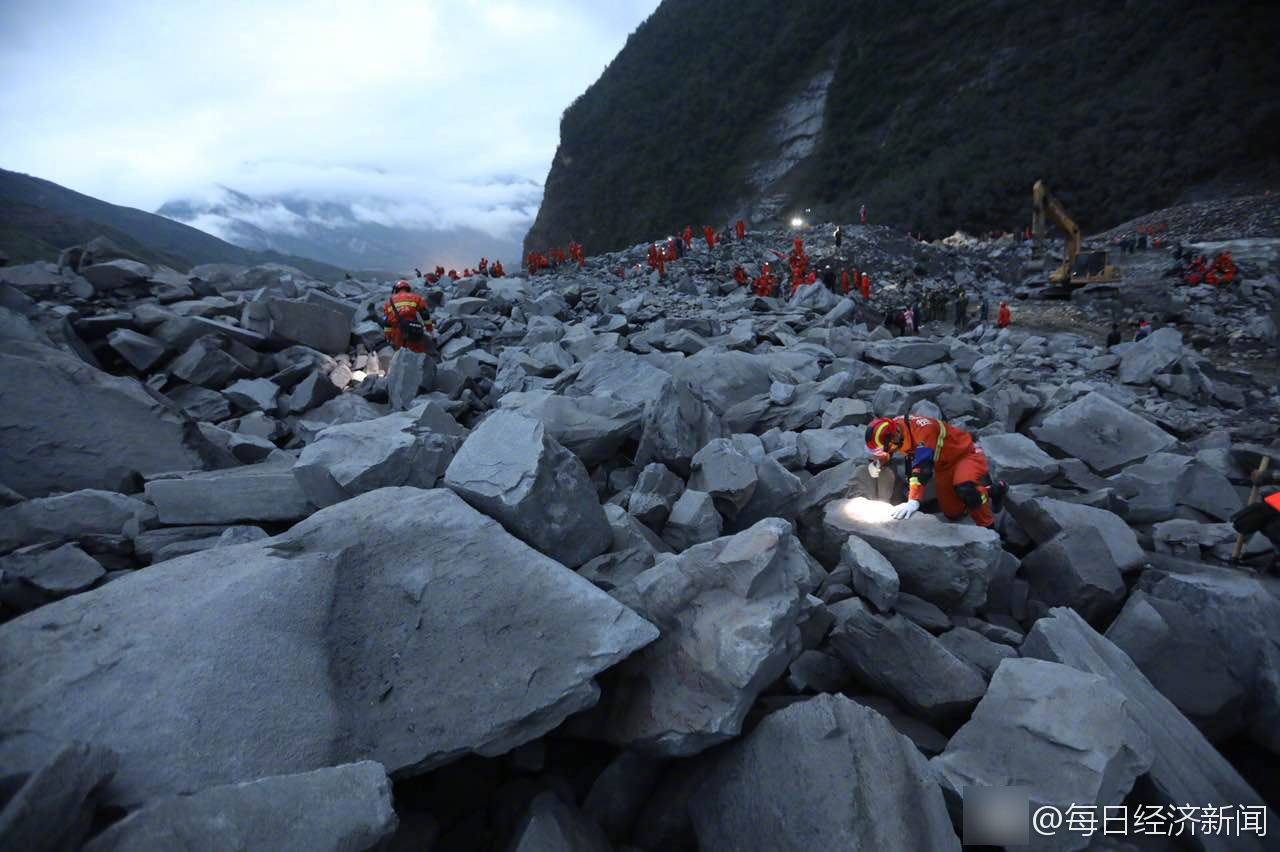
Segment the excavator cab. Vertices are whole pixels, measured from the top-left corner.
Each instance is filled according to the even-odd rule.
[[[1042,181],[1037,180],[1033,187],[1033,222],[1032,269],[1038,260],[1038,269],[1043,270],[1045,223],[1048,219],[1064,233],[1064,260],[1047,278],[1053,295],[1061,294],[1069,297],[1072,290],[1092,284],[1116,283],[1121,280],[1120,270],[1110,264],[1107,250],[1081,251],[1083,239],[1078,226],[1060,203],[1048,190]]]

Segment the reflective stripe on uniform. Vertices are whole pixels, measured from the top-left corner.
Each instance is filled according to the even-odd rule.
[[[939,419],[939,433],[935,453],[936,463],[940,464],[942,459],[942,453],[946,436],[946,427],[944,422]]]

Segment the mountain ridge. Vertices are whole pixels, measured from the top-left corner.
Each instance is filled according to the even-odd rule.
[[[664,0],[597,80],[562,115],[560,144],[546,180],[543,203],[524,244],[527,251],[578,239],[592,251],[616,249],[689,224],[725,224],[738,216],[774,224],[806,209],[808,221],[851,221],[865,202],[872,220],[937,237],[959,228],[976,231],[1025,225],[1031,184],[1044,178],[1087,230],[1094,232],[1171,203],[1199,185],[1241,173],[1280,174],[1272,148],[1280,130],[1280,59],[1269,46],[1280,38],[1280,9],[1273,4],[1081,2],[1066,13],[1048,5],[979,0],[899,6],[879,1],[798,0],[781,8],[762,0]],[[769,139],[769,124],[827,68],[834,70],[822,96],[821,125],[808,152],[764,189],[751,187],[747,175],[763,147],[781,162],[789,139]]]
[[[284,263],[325,281],[343,277],[344,269],[307,258],[268,251],[252,251],[236,246],[188,225],[139,209],[112,204],[31,175],[0,169],[0,248],[12,263],[56,259],[62,249],[103,234],[144,261],[168,265],[183,271],[202,263],[225,262],[251,266],[266,263]]]
[[[464,269],[483,256],[511,263],[519,257],[519,238],[500,239],[473,227],[434,228],[426,225],[410,227],[396,223],[394,213],[377,209],[377,203],[394,204],[384,199],[350,202],[285,193],[257,196],[219,185],[220,196],[208,199],[174,199],[159,207],[157,214],[218,234],[235,245],[258,251],[272,250],[308,257],[345,268],[405,269],[439,265]]]

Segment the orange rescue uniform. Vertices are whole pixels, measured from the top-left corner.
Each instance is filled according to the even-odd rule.
[[[401,320],[410,321],[416,318],[421,321],[428,332],[432,330],[427,304],[423,297],[413,292],[396,292],[384,305],[384,314],[388,323],[384,329],[384,336],[395,350],[406,348],[414,352],[423,353],[427,351],[425,338],[420,341],[407,341],[403,337],[400,325]]]
[[[916,415],[893,418],[904,439],[902,446],[896,450],[905,457],[909,500],[922,501],[925,488],[931,478],[934,482],[940,509],[948,519],[955,520],[967,513],[978,526],[993,527],[994,519],[988,492],[990,481],[985,453],[967,432],[932,418]]]

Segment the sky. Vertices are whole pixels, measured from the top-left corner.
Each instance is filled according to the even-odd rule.
[[[31,174],[110,202],[153,211],[169,200],[215,198],[220,184],[254,196],[287,195],[351,202],[373,221],[415,227],[472,226],[496,235],[522,234],[533,217],[556,146],[561,112],[596,79],[659,0],[405,0],[237,2],[233,0],[0,0],[0,168]]]

